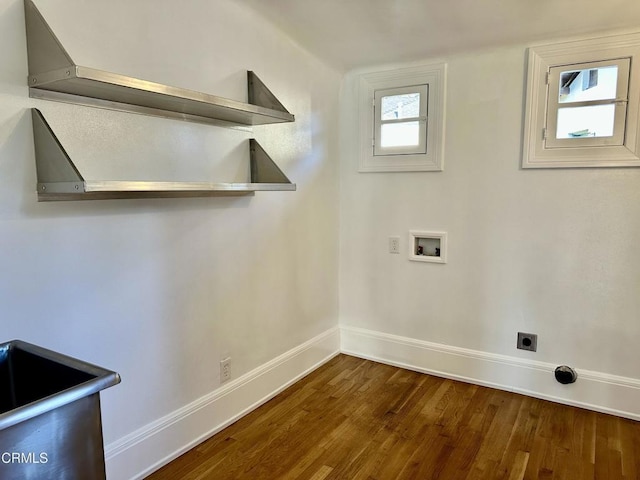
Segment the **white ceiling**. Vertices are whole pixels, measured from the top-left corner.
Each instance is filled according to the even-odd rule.
[[[640,0],[236,0],[253,8],[278,26],[304,47],[340,70],[386,63],[424,59],[474,49],[517,43],[537,42],[610,30],[640,29]]]

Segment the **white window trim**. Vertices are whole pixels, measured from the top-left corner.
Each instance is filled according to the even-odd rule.
[[[524,126],[522,164],[522,168],[610,167],[640,166],[640,117],[640,33],[628,34],[533,47],[529,49],[525,119]],[[543,136],[543,130],[546,126],[547,106],[547,72],[553,67],[577,63],[586,63],[625,57],[631,58],[627,112],[624,144],[617,146],[578,146],[574,148],[546,148]]]
[[[361,74],[359,84],[359,103],[360,147],[359,172],[396,172],[419,171],[442,171],[444,162],[444,134],[446,71],[446,64],[440,63]],[[427,154],[374,155],[373,141],[374,127],[374,118],[373,114],[374,94],[376,90],[423,84],[429,84],[428,97]]]

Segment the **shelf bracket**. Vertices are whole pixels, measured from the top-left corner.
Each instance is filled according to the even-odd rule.
[[[62,193],[79,193],[84,191],[84,179],[51,129],[46,120],[38,109],[32,108],[32,118],[38,189],[38,195]]]
[[[28,68],[30,76],[45,72],[70,68],[74,68],[75,64],[65,49],[50,28],[34,4],[31,0],[25,0],[24,4],[25,10],[25,18],[27,38]]]
[[[290,113],[258,77],[253,71],[248,71],[247,74],[248,96],[248,100],[250,104],[290,114]]]
[[[289,184],[292,184],[286,176],[259,144],[255,139],[250,139],[250,161],[251,183]]]

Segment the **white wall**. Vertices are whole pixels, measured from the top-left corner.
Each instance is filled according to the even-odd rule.
[[[254,127],[253,133],[30,99],[26,84],[27,64],[22,0],[0,0],[0,304],[2,341],[18,338],[118,371],[123,383],[102,393],[104,432],[107,454],[124,439],[219,388],[218,363],[227,355],[232,358],[232,378],[239,378],[338,325],[338,226],[337,105],[340,77],[246,8],[227,0],[178,2],[153,0],[94,2],[79,0],[39,0],[37,5],[76,63],[246,102],[246,69],[254,70],[296,117],[294,124]],[[36,203],[34,157],[29,107],[39,107],[87,179],[242,180],[248,176],[248,139],[253,135],[298,187],[298,192],[262,192],[253,197]],[[110,478],[129,478],[141,465],[123,465],[115,458]],[[186,432],[190,440],[202,432]],[[141,434],[132,443],[145,440]]]
[[[640,417],[638,402],[621,405],[593,399],[578,384],[559,391],[549,367],[567,363],[587,375],[640,387],[640,356],[636,340],[640,337],[640,248],[640,169],[612,169],[520,170],[526,55],[526,44],[446,58],[448,70],[444,172],[415,173],[358,173],[357,72],[347,74],[343,87],[341,170],[340,308],[344,350],[398,364],[580,404]],[[408,230],[448,231],[448,264],[442,265],[407,261]],[[517,331],[538,333],[538,353],[516,350]],[[538,380],[532,369],[518,369],[514,376],[502,371],[497,361],[545,369],[545,375]],[[388,236],[401,235],[403,255],[388,254]],[[479,372],[471,361],[465,367],[456,363],[463,357],[488,360]],[[415,347],[423,354],[408,352]]]
[[[255,14],[229,0],[180,2],[143,0],[100,3],[77,0],[40,0],[36,3],[74,59],[80,64],[245,101],[245,70],[254,70],[297,118],[295,124],[254,127],[254,135],[299,188],[297,192],[260,193],[250,198],[177,199],[36,204],[34,163],[29,108],[39,107],[88,179],[121,178],[240,180],[247,172],[246,132],[28,99],[23,9],[21,0],[0,0],[0,299],[3,339],[20,338],[119,371],[124,382],[102,393],[104,428],[110,478],[129,478],[176,452],[163,430],[189,442],[241,412],[231,402],[246,397],[242,389],[256,378],[265,379],[261,393],[288,382],[323,356],[305,351],[332,352],[339,300],[344,349],[365,356],[581,404],[592,402],[589,382],[568,396],[545,383],[548,365],[566,363],[580,370],[582,379],[611,380],[612,385],[638,387],[640,374],[636,341],[640,333],[640,253],[635,244],[640,235],[639,169],[520,170],[525,48],[520,46],[447,58],[449,64],[444,172],[377,174],[358,174],[355,72],[348,74],[342,84],[342,109],[337,104],[341,76],[309,55]],[[406,254],[409,229],[442,230],[449,232],[447,265],[409,262]],[[231,355],[233,376],[245,383],[219,388],[218,361]],[[538,333],[538,353],[515,350],[516,331]],[[387,237],[401,234],[404,255],[387,254]],[[277,369],[304,358],[298,371]],[[450,361],[454,353],[480,367]],[[498,360],[513,369],[511,378],[499,369]],[[622,412],[640,415],[636,403]],[[336,119],[340,119],[341,141],[338,149]],[[223,415],[200,407],[215,404]],[[494,377],[479,367],[498,370]],[[608,408],[604,397],[595,407]],[[406,354],[411,347],[423,355]]]

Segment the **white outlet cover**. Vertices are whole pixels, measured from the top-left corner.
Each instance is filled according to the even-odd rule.
[[[229,357],[220,361],[220,381],[221,383],[227,381],[231,378],[231,365],[230,367],[231,358]]]
[[[396,254],[400,254],[400,237],[398,236],[391,236],[393,237],[389,237],[389,253]]]

